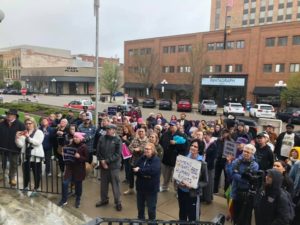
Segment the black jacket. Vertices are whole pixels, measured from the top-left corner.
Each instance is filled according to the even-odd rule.
[[[210,144],[208,148],[206,150],[206,155],[205,160],[207,164],[207,169],[210,170],[214,169],[215,168],[215,164],[217,156],[217,146],[215,140],[214,142]]]
[[[185,136],[178,131],[176,131],[173,135],[170,131],[166,131],[162,136],[160,140],[160,144],[163,148],[164,152],[162,162],[164,164],[173,167],[175,166],[176,160],[177,155],[187,155],[188,149],[188,142],[186,139],[186,143],[182,144],[178,144],[172,145],[170,143],[171,140],[173,140],[173,137],[177,135],[183,137]]]
[[[273,152],[272,151],[268,145],[266,145],[262,148],[261,148],[257,145],[256,144],[256,148],[255,159],[256,161],[259,165],[259,170],[261,170],[265,171],[269,169],[273,168],[274,158]]]
[[[9,126],[7,121],[6,120],[0,123],[0,147],[15,151],[19,151],[20,153],[20,148],[18,148],[15,142],[15,140],[16,132],[25,130],[25,127],[23,123],[17,119],[11,124],[13,125]]]
[[[256,225],[289,225],[288,213],[289,215],[288,199],[281,188],[282,184],[283,178],[282,174],[273,169],[268,171],[269,175],[271,172],[272,182],[272,186],[268,187],[258,193],[255,200],[255,215]]]

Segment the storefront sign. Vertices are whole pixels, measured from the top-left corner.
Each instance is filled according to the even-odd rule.
[[[76,67],[67,67],[65,70],[65,72],[78,72],[78,68]]]
[[[215,78],[211,77],[213,78],[202,78],[202,85],[222,86],[245,86],[245,78]]]

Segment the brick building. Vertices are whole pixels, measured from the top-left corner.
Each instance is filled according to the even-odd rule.
[[[226,48],[224,48],[224,31],[218,31],[188,34],[128,41],[125,41],[124,58],[125,92],[132,96],[142,97],[146,96],[148,87],[149,95],[159,98],[163,96],[177,100],[188,95],[189,91],[193,88],[193,101],[197,102],[202,99],[209,98],[215,99],[220,106],[230,99],[243,102],[247,100],[259,102],[276,102],[279,98],[279,90],[274,85],[280,80],[287,81],[290,74],[300,72],[300,22],[295,22],[232,29],[231,33],[227,38]],[[191,54],[200,42],[202,47],[202,54],[198,61],[206,62],[204,67],[197,73],[193,79],[191,75],[194,68],[190,60]],[[146,72],[151,69],[155,71],[150,74],[149,79],[142,79],[141,72]],[[157,68],[151,67],[149,59],[154,57],[158,60],[154,63]],[[148,59],[147,63],[136,63],[144,60]]]
[[[211,0],[211,9],[210,30],[222,30],[225,26],[225,22],[226,14],[227,12],[227,26],[233,28],[245,27],[261,25],[277,23],[291,22],[296,21],[300,21],[300,1],[298,0]],[[233,7],[228,7],[226,12],[226,6],[228,6],[231,1],[233,1]]]

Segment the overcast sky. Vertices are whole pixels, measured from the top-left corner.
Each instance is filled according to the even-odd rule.
[[[93,0],[0,0],[0,8],[5,14],[5,18],[0,25],[0,48],[24,44],[66,49],[71,50],[73,54],[83,53],[95,55],[95,18],[93,12]],[[124,41],[138,39],[197,32],[209,30],[210,10],[210,0],[100,0],[100,40],[99,55],[107,57],[119,57],[123,63],[124,54],[123,49],[124,45]]]

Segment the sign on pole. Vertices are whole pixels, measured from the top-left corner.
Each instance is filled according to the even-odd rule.
[[[231,141],[225,141],[224,146],[223,157],[225,158],[229,155],[236,157],[234,156],[236,156],[237,148],[237,144],[235,142]]]
[[[174,168],[173,178],[178,181],[182,182],[189,184],[187,185],[195,189],[198,187],[198,181],[200,177],[201,167],[201,162],[197,160],[193,159],[180,155],[178,155],[176,161],[175,170]]]

